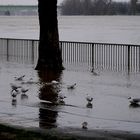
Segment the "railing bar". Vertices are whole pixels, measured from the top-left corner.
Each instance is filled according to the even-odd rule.
[[[140,46],[139,48],[139,72],[140,70]]]
[[[67,63],[68,61],[68,51],[69,47],[68,49],[69,46],[67,42],[66,45],[66,49],[67,47],[66,52],[67,59],[66,57],[67,62],[66,60]]]
[[[106,48],[105,50],[106,46],[104,44],[104,67],[105,69],[105,64],[106,60],[105,62],[106,54],[105,52]]]
[[[122,45],[120,48],[121,53],[120,51],[120,69],[122,72],[122,64],[123,66],[122,59]]]
[[[97,44],[95,44],[95,66],[97,66],[97,59],[96,61],[97,55]]]
[[[132,72],[133,62],[133,49],[130,45],[131,58],[131,68],[130,66]]]

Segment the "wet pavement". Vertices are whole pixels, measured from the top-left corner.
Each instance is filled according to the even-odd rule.
[[[140,134],[140,106],[132,106],[129,104],[128,97],[132,96],[135,97],[140,97],[139,91],[140,91],[140,73],[132,73],[102,70],[97,69],[96,71],[99,75],[95,75],[87,70],[85,66],[81,69],[81,65],[79,66],[70,66],[65,69],[62,73],[43,72],[38,72],[34,70],[34,66],[32,65],[19,64],[11,62],[1,62],[0,69],[0,122],[12,125],[20,126],[28,128],[38,128],[50,130],[52,129],[64,131],[64,128],[69,133],[76,133],[81,134],[85,131],[90,133],[94,130],[115,131],[123,131],[131,133]],[[11,83],[18,85],[25,88],[30,90],[24,95],[20,92],[14,100],[11,96]],[[88,106],[88,103],[86,99],[88,93],[93,99],[92,106]],[[22,76],[20,75],[25,75],[24,80],[22,81],[16,81],[14,77]],[[82,130],[82,125],[83,121],[88,123],[87,130]],[[73,89],[67,89],[67,86],[72,84],[76,82],[76,87]],[[66,97],[63,102],[59,102],[60,95]],[[59,82],[58,84],[54,85],[50,84],[53,79]],[[29,82],[30,79],[33,82]]]

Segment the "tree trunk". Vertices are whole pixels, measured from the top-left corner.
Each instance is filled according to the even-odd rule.
[[[59,38],[58,29],[57,12],[57,0],[38,0],[38,8],[39,18],[40,30],[39,47],[39,56],[36,68],[34,69],[39,70],[48,70],[59,71],[63,70],[62,60],[61,51],[59,47]]]

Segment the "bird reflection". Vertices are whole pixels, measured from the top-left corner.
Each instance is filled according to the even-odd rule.
[[[58,81],[58,83],[56,84],[55,82],[55,85],[57,85],[60,84],[61,76],[62,73],[55,72],[51,71],[38,71],[39,80],[40,84],[39,95],[39,99],[42,100],[50,101],[52,103],[51,106],[47,107],[46,106],[40,107],[39,112],[39,126],[42,128],[53,128],[57,127],[57,123],[56,125],[58,113],[59,112],[55,111],[57,106],[56,107],[58,100],[58,95],[61,90],[61,86],[54,86],[54,82],[53,84],[44,84],[47,83],[52,83],[52,81]]]
[[[93,107],[92,103],[87,103],[86,107],[88,108],[92,108]]]
[[[130,78],[131,74],[130,76],[130,70],[128,68],[127,73],[126,77],[127,75],[126,80],[127,80],[126,87],[129,88],[130,88],[132,84],[131,81],[131,76]]]
[[[17,100],[16,99],[12,99],[11,105],[14,107],[18,106],[17,105]]]
[[[28,99],[28,95],[24,94],[21,94],[21,100],[27,100]]]
[[[129,108],[139,108],[140,106],[139,104],[129,104]]]

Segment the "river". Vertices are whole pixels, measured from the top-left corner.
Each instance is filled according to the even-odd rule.
[[[75,41],[86,42],[109,43],[130,44],[140,44],[140,16],[58,16],[59,37],[61,41]],[[0,37],[19,38],[34,39],[38,39],[39,37],[39,28],[38,17],[36,16],[0,16]]]

